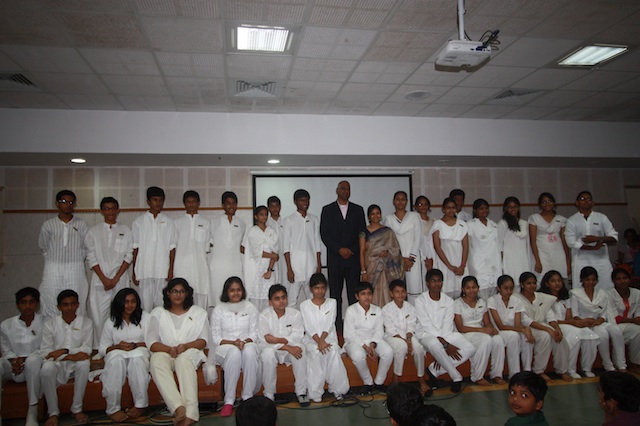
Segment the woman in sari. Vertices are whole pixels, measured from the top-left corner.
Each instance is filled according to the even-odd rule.
[[[371,282],[374,290],[372,303],[380,307],[386,305],[391,299],[388,290],[388,284],[395,279],[404,279],[403,259],[401,254],[399,245],[394,232],[389,228],[381,224],[382,216],[380,207],[376,205],[371,205],[366,212],[370,223],[366,228],[365,232],[361,233],[359,242],[360,248],[361,281]]]

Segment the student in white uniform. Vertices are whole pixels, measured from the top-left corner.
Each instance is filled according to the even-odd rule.
[[[246,228],[245,222],[236,216],[238,200],[236,194],[230,191],[222,193],[221,202],[225,213],[212,219],[211,231],[212,235],[212,247],[209,266],[211,283],[210,290],[210,302],[215,306],[220,302],[219,298],[226,280],[231,276],[243,278],[243,251],[242,243]]]
[[[490,211],[488,202],[483,199],[478,199],[474,201],[473,207],[474,219],[467,221],[468,231],[469,246],[468,269],[470,274],[475,277],[479,286],[479,297],[487,301],[489,297],[493,296],[497,291],[495,283],[502,272],[502,267],[501,248],[498,239],[498,228],[496,223],[488,218]]]
[[[26,287],[19,290],[15,295],[16,305],[20,314],[5,320],[0,324],[0,349],[2,353],[0,360],[0,378],[3,384],[7,379],[19,383],[26,382],[29,405],[25,424],[25,426],[38,426],[38,403],[41,395],[40,372],[42,361],[39,351],[41,344],[45,318],[36,312],[39,307],[40,293],[36,288]]]
[[[472,215],[468,212],[463,209],[466,196],[465,192],[461,189],[454,189],[450,191],[448,199],[449,198],[455,201],[456,207],[456,214],[457,218],[461,220],[466,222],[472,219]]]
[[[385,340],[393,350],[394,361],[393,368],[393,383],[398,382],[403,373],[405,359],[408,355],[412,357],[415,364],[421,393],[425,396],[430,396],[434,393],[424,379],[426,351],[415,336],[416,332],[417,320],[415,309],[406,299],[407,294],[405,281],[397,279],[388,284],[392,300],[382,308],[382,314],[385,333]]]
[[[268,291],[271,286],[276,283],[275,278],[275,271],[274,267],[279,258],[278,249],[278,234],[271,228],[267,226],[268,211],[266,206],[259,206],[254,209],[254,217],[255,225],[248,230],[244,238],[243,245],[245,249],[244,270],[244,275],[247,289],[248,299],[255,305],[259,312],[268,307],[269,303]]]
[[[190,190],[183,194],[183,203],[186,210],[185,214],[175,220],[177,239],[174,267],[174,275],[185,279],[194,290],[194,304],[204,309],[210,307],[209,298],[210,276],[206,258],[211,238],[211,221],[199,214],[200,198],[198,192]]]
[[[242,281],[239,277],[230,277],[225,281],[219,301],[211,315],[211,342],[213,347],[209,354],[214,353],[216,363],[221,366],[224,371],[224,405],[221,412],[221,417],[227,417],[232,414],[233,406],[236,396],[237,383],[241,372],[243,372],[242,399],[247,400],[256,394],[262,385],[261,376],[260,348],[257,343],[258,335],[257,323],[259,314],[254,305],[246,300],[247,294]]]
[[[105,359],[104,369],[100,377],[103,387],[102,394],[107,403],[106,413],[113,422],[122,422],[140,417],[148,406],[149,365],[150,353],[145,343],[145,333],[148,322],[148,314],[142,311],[140,299],[136,291],[130,288],[123,288],[116,294],[111,304],[110,318],[106,322],[100,341],[99,352]],[[122,411],[121,406],[121,396],[124,384],[127,378],[134,402],[134,407]]]
[[[428,216],[431,211],[431,205],[430,201],[426,196],[420,195],[415,199],[414,210],[420,215],[422,226],[422,232],[420,250],[421,267],[422,271],[421,276],[425,276],[427,271],[433,268],[433,263],[435,255],[432,239],[430,237],[431,233],[430,232],[434,222],[434,220]]]
[[[531,271],[531,250],[529,238],[529,227],[527,221],[520,218],[520,201],[515,197],[510,196],[506,198],[503,204],[503,214],[501,219],[498,224],[498,240],[502,254],[502,259],[503,273],[517,279],[524,272]]]
[[[314,402],[321,402],[324,391],[324,385],[327,381],[329,392],[334,394],[336,400],[342,400],[343,396],[349,391],[349,382],[345,367],[341,358],[342,351],[338,343],[335,323],[337,301],[332,298],[325,299],[327,288],[327,281],[323,274],[317,273],[312,275],[309,282],[312,298],[301,303],[300,308],[305,328],[304,342],[306,346],[307,360],[308,396]]]
[[[640,290],[634,288],[630,288],[630,276],[627,270],[622,268],[617,268],[612,273],[612,278],[615,288],[608,290],[610,315],[622,332],[625,343],[629,346],[629,370],[634,373],[640,373]]]
[[[455,299],[459,296],[459,291],[463,276],[468,275],[467,262],[469,251],[468,227],[466,222],[456,217],[456,203],[452,199],[448,198],[443,201],[442,207],[443,215],[441,219],[435,221],[431,231],[431,235],[435,253],[434,264],[434,268],[443,272],[443,292],[448,296]]]
[[[302,317],[298,310],[288,307],[288,300],[286,288],[280,284],[275,284],[269,288],[269,296],[270,306],[261,312],[258,323],[258,337],[260,342],[264,390],[263,394],[274,402],[277,380],[277,364],[285,364],[292,367],[295,381],[295,392],[300,406],[305,407],[310,405],[309,399],[307,395],[307,359],[303,343],[304,331],[304,325]]]
[[[521,371],[520,358],[523,351],[525,358],[530,358],[533,348],[534,338],[528,325],[529,321],[524,314],[525,310],[521,302],[516,298],[512,296],[515,285],[513,279],[507,275],[503,275],[497,280],[498,294],[491,296],[487,302],[493,323],[498,330],[505,343],[509,379]]]
[[[427,273],[426,278],[428,290],[417,298],[415,307],[418,320],[417,338],[426,350],[437,360],[428,367],[430,373],[434,378],[447,372],[453,381],[451,388],[452,392],[457,393],[461,391],[462,376],[456,368],[474,355],[476,350],[473,344],[466,339],[462,334],[456,331],[454,323],[454,300],[442,292],[443,282],[443,275],[441,271],[434,268]]]
[[[138,286],[137,290],[141,299],[143,311],[150,312],[155,307],[163,305],[162,290],[173,277],[173,272],[177,239],[174,221],[162,212],[165,199],[164,189],[153,186],[148,188],[146,193],[149,210],[135,219],[132,225],[133,257],[133,268],[132,282]]]
[[[48,418],[44,426],[58,426],[60,412],[58,402],[57,387],[66,383],[73,376],[74,382],[73,402],[70,410],[76,422],[82,424],[87,422],[88,417],[82,410],[84,397],[90,370],[90,362],[89,358],[92,351],[93,333],[93,324],[89,318],[77,314],[79,303],[78,294],[73,290],[64,290],[57,295],[58,308],[61,314],[49,319],[44,326],[40,352],[44,359],[40,374],[42,390],[44,394],[48,410]]]
[[[558,271],[551,270],[544,275],[540,285],[540,292],[552,295],[557,299],[552,308],[554,317],[558,323],[563,333],[564,338],[562,343],[567,345],[569,354],[567,362],[567,373],[573,379],[581,379],[582,377],[577,372],[577,362],[579,352],[583,371],[590,371],[597,354],[598,335],[579,321],[574,319],[571,308],[569,292],[564,284],[563,278]],[[552,352],[555,360],[556,355]]]
[[[321,249],[320,222],[318,217],[308,213],[310,198],[309,192],[303,189],[299,189],[294,192],[293,199],[298,210],[283,220],[283,250],[287,272],[286,277],[286,283],[288,283],[289,303],[291,307],[299,306],[301,302],[310,298],[310,294],[307,282],[313,274],[321,272],[321,261],[320,257]]]
[[[118,201],[112,197],[106,197],[101,200],[100,208],[104,221],[90,228],[84,241],[87,254],[87,262],[92,271],[89,299],[89,315],[94,325],[94,336],[93,349],[98,349],[103,327],[109,317],[111,303],[117,292],[130,285],[130,277],[127,270],[133,258],[132,238],[131,229],[127,226],[116,221],[120,211]],[[98,353],[97,358],[102,357]]]
[[[415,212],[406,210],[408,200],[406,192],[399,191],[394,194],[393,202],[395,209],[394,214],[385,217],[383,224],[393,230],[399,243],[405,272],[405,281],[407,285],[408,300],[411,301],[418,297],[424,290],[422,271],[420,264],[420,252],[422,233],[422,222],[420,216]]]
[[[580,272],[581,288],[575,288],[571,290],[571,309],[577,324],[588,327],[599,336],[598,350],[605,370],[612,371],[616,368],[620,370],[626,370],[625,347],[622,332],[615,322],[611,322],[609,307],[609,299],[606,292],[597,288],[598,278],[598,273],[594,267],[586,266]],[[590,367],[583,372],[586,377],[594,377]],[[613,362],[612,362],[609,344],[610,340],[613,351]]]
[[[72,289],[78,293],[81,305],[78,313],[83,316],[86,311],[85,304],[87,300],[88,286],[86,278],[84,261],[86,256],[84,241],[89,228],[86,222],[73,215],[77,200],[73,191],[63,190],[57,193],[55,205],[58,211],[57,217],[45,221],[40,231],[38,244],[44,258],[43,278],[39,288],[41,295],[41,314],[50,317],[60,315],[57,306],[57,296],[63,289]]]
[[[556,213],[556,202],[554,196],[547,192],[543,192],[538,199],[538,205],[540,209],[540,213],[535,213],[528,218],[530,243],[534,262],[533,272],[537,273],[539,278],[551,270],[559,271],[563,278],[566,279],[571,270],[571,258],[569,248],[566,243],[564,234],[567,218]]]
[[[527,317],[532,321],[529,326],[534,337],[533,364],[531,358],[523,359],[523,365],[527,366],[532,365],[532,371],[540,376],[548,383],[553,381],[545,372],[552,350],[554,350],[554,371],[566,381],[570,381],[571,377],[567,374],[568,364],[568,347],[562,344],[564,337],[558,323],[555,319],[552,308],[556,300],[553,296],[542,293],[536,292],[537,282],[536,276],[531,272],[525,272],[519,277],[520,291],[512,296],[519,299],[524,307]]]
[[[269,217],[266,224],[275,231],[278,236],[278,252],[280,259],[275,263],[274,267],[275,273],[274,282],[284,285],[286,288],[288,283],[287,276],[287,272],[285,259],[283,257],[284,249],[283,232],[284,232],[283,225],[283,218],[280,214],[281,208],[281,200],[276,196],[270,196],[267,201],[267,208],[269,212]]]
[[[565,237],[567,245],[571,248],[572,260],[572,275],[573,287],[576,288],[582,268],[590,266],[596,269],[600,278],[598,289],[608,289],[613,287],[610,277],[613,268],[609,256],[608,247],[617,244],[618,234],[607,216],[601,213],[592,211],[593,205],[593,199],[590,191],[581,191],[576,198],[577,213],[568,218],[565,230]]]
[[[505,344],[499,332],[491,322],[487,302],[479,296],[479,284],[474,276],[465,276],[462,281],[462,288],[461,297],[454,301],[454,322],[458,331],[464,334],[465,338],[475,346],[477,352],[470,358],[471,368],[471,381],[483,387],[492,384],[484,378],[488,362],[491,357],[490,380],[496,384],[506,384],[502,376],[504,368],[505,352]]]
[[[344,348],[356,367],[365,387],[364,392],[369,394],[376,390],[381,390],[386,379],[388,371],[393,361],[393,350],[384,339],[383,317],[381,308],[370,303],[373,297],[373,286],[367,282],[361,282],[356,285],[356,298],[358,302],[348,307],[345,314],[343,335],[345,340]],[[371,374],[366,359],[374,359],[379,356],[377,373],[374,379]]]
[[[193,303],[193,288],[183,278],[173,278],[163,290],[163,305],[156,308],[150,313],[145,338],[145,342],[151,353],[150,370],[153,379],[169,411],[174,417],[173,422],[175,426],[188,426],[199,420],[198,399],[198,382],[196,370],[206,359],[204,350],[208,342],[209,325],[206,311]],[[179,387],[174,378],[174,372],[178,379]]]

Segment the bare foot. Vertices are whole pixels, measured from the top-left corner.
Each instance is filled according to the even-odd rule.
[[[491,383],[485,379],[483,378],[475,382],[473,383],[480,386],[491,386]]]
[[[114,422],[123,422],[128,419],[128,415],[124,412],[121,410],[109,415],[109,418]]]
[[[566,382],[572,382],[573,380],[573,378],[568,373],[564,373],[561,375],[561,379]]]
[[[135,419],[140,417],[145,413],[146,409],[144,408],[139,408],[133,407],[125,410],[126,413],[129,419]]]
[[[90,417],[86,414],[82,412],[77,413],[73,414],[74,418],[78,424],[84,424],[88,422],[89,418]]]
[[[501,385],[502,385],[506,383],[504,379],[501,377],[496,377],[491,380],[496,384]]]
[[[56,415],[48,417],[45,423],[45,426],[58,426],[58,421],[59,419],[57,415]]]
[[[552,383],[553,381],[546,373],[543,373],[539,374],[539,376],[544,379],[546,383]]]
[[[180,406],[175,410],[174,415],[173,424],[177,426],[179,425],[185,420],[186,416],[186,409],[184,406]]]
[[[181,426],[189,426],[196,422],[196,421],[190,418],[186,417],[183,422]]]

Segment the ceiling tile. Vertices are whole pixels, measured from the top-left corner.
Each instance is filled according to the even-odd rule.
[[[95,95],[107,95],[109,92],[98,76],[90,74],[53,73],[52,73],[34,73],[33,76],[36,83],[43,91],[62,94]]]
[[[510,67],[493,66],[490,62],[489,64],[472,73],[460,83],[460,86],[467,87],[502,87],[506,88],[530,74],[536,69],[532,68]]]
[[[122,95],[116,97],[120,103],[126,110],[135,111],[175,111],[176,109],[171,97],[156,97],[134,96]]]
[[[573,121],[582,120],[589,117],[597,111],[596,109],[569,108],[568,108],[563,108],[542,118],[545,120],[554,120]]]
[[[12,108],[32,108],[55,109],[69,109],[69,106],[64,103],[58,98],[55,96],[48,94],[33,92],[3,91],[0,97],[0,101],[3,107]]]
[[[252,54],[236,54],[227,56],[227,65],[229,78],[243,78],[275,80],[282,80],[286,78],[290,68],[292,60],[292,57],[275,56]]]
[[[540,96],[532,101],[529,106],[559,108],[564,108],[575,104],[593,95],[595,92],[583,91],[569,91],[557,90]]]
[[[14,46],[3,46],[2,51],[9,56],[12,60],[25,69],[34,72],[40,71],[46,72],[92,73],[91,69],[75,49],[70,48],[48,47]]]
[[[73,46],[72,38],[66,28],[57,17],[43,12],[26,9],[21,5],[12,9],[8,7],[0,9],[0,44],[40,45],[43,46]],[[1,1],[0,5],[5,5],[7,1]]]
[[[123,110],[123,107],[113,95],[93,95],[71,94],[60,94],[59,97],[63,102],[73,109],[92,110]]]
[[[373,116],[413,116],[424,109],[425,104],[418,104],[406,102],[384,102],[374,111]]]
[[[115,49],[79,49],[80,53],[90,66],[99,74],[134,75],[161,75],[157,66],[153,55],[147,51]]]
[[[480,105],[472,108],[459,115],[458,117],[463,118],[471,118],[494,119],[499,118],[515,110],[518,107],[512,106],[484,105]]]
[[[134,16],[124,15],[71,13],[60,12],[54,15],[67,27],[76,47],[106,47],[135,49],[149,47],[138,21]]]
[[[491,88],[468,88],[454,87],[438,99],[438,103],[444,103],[468,105],[475,105],[483,102],[489,99],[498,93],[499,93],[499,90]]]
[[[491,59],[492,65],[531,67],[540,67],[562,57],[570,52],[580,44],[580,40],[571,40],[543,38],[522,38],[501,50],[500,54]]]
[[[223,55],[219,54],[178,53],[176,52],[156,52],[155,56],[164,75],[169,76],[217,77],[215,78],[221,78],[225,76],[225,60]]]
[[[149,39],[151,46],[156,49],[162,49],[170,51],[197,52],[219,53],[223,51],[224,35],[224,26],[220,21],[159,18],[144,17],[140,19]]]
[[[150,76],[128,76],[106,75],[103,78],[104,82],[114,95],[120,95],[163,96],[169,95],[162,78]]]
[[[468,105],[454,104],[456,105],[449,104],[445,104],[435,103],[429,105],[418,114],[418,116],[429,117],[457,117],[461,114],[473,107]]]
[[[202,0],[135,0],[136,6],[140,14],[144,15],[153,16],[191,17],[206,19],[220,19],[219,5],[220,1]]]
[[[523,106],[525,107],[520,107],[508,113],[500,118],[507,119],[532,120],[536,120],[548,115],[554,113],[559,109],[553,108],[533,107]]]
[[[637,74],[633,73],[615,72],[610,72],[594,69],[589,72],[588,74],[573,81],[563,86],[563,90],[592,90],[596,87],[600,90],[605,90],[609,89],[635,77]]]
[[[557,89],[585,75],[589,72],[588,70],[568,69],[541,69],[530,74],[512,85],[512,87],[519,88],[546,90]]]

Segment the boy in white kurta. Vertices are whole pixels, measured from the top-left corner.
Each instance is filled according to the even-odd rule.
[[[61,314],[49,319],[44,326],[40,352],[44,359],[41,371],[41,384],[48,408],[48,418],[44,426],[57,426],[60,412],[58,402],[57,387],[67,382],[69,378],[74,377],[74,390],[71,411],[77,423],[85,423],[89,417],[82,411],[84,394],[86,389],[90,367],[89,357],[92,350],[93,334],[93,325],[90,318],[78,315],[78,294],[72,290],[63,290],[57,297],[58,308]]]
[[[42,281],[39,289],[41,294],[41,314],[52,317],[58,315],[56,297],[63,289],[71,289],[78,292],[81,304],[78,313],[84,316],[88,290],[84,262],[86,254],[84,244],[84,240],[89,229],[87,223],[73,215],[74,209],[77,202],[75,194],[68,190],[62,190],[56,196],[57,217],[47,220],[43,225],[40,231],[38,244],[45,261]]]
[[[173,278],[173,273],[176,243],[177,239],[174,222],[162,212],[165,199],[165,192],[159,187],[148,187],[147,192],[147,202],[149,210],[141,215],[133,222],[132,229],[133,253],[133,282],[138,286],[137,290],[141,299],[143,310],[150,313],[156,306],[163,306],[162,291],[168,281]]]
[[[474,355],[476,349],[463,335],[455,330],[454,319],[454,300],[442,292],[442,282],[443,276],[441,270],[433,269],[426,274],[427,290],[416,299],[416,315],[418,319],[417,338],[427,351],[437,360],[428,367],[431,374],[436,377],[447,372],[452,379],[451,390],[456,393],[461,392],[462,376],[456,368]]]
[[[275,264],[274,267],[275,273],[274,282],[282,284],[286,287],[287,279],[287,273],[286,262],[283,256],[283,246],[284,248],[283,234],[284,230],[283,225],[284,218],[280,215],[281,207],[281,200],[276,196],[272,196],[268,198],[267,205],[269,216],[267,223],[267,225],[275,231],[278,236],[278,252],[281,257]]]
[[[304,340],[307,352],[308,374],[308,396],[314,402],[321,402],[324,389],[324,382],[328,383],[330,392],[334,394],[338,401],[349,391],[349,382],[345,367],[341,357],[341,349],[338,343],[335,324],[337,303],[335,299],[325,299],[327,284],[326,278],[320,272],[311,276],[309,286],[313,297],[301,303],[300,308],[306,332]]]
[[[127,226],[116,221],[119,214],[119,203],[114,197],[104,197],[100,204],[101,213],[105,220],[89,229],[85,242],[89,267],[93,270],[89,298],[89,315],[94,325],[94,336],[93,349],[98,349],[103,327],[109,317],[111,302],[118,291],[129,286],[130,280],[127,270],[133,258],[132,251],[131,229]]]
[[[294,202],[298,210],[283,220],[283,251],[287,270],[286,281],[289,285],[289,304],[293,307],[300,305],[298,299],[307,300],[310,296],[307,283],[312,274],[321,272],[320,252],[321,252],[320,222],[318,217],[308,213],[310,201],[309,193],[305,190],[299,189],[294,192]]]
[[[185,278],[194,291],[194,303],[204,309],[210,306],[209,298],[210,275],[206,257],[211,237],[211,222],[198,213],[200,202],[200,197],[198,193],[192,190],[184,192],[183,201],[186,211],[184,215],[175,220],[177,239],[174,267],[174,276]]]
[[[262,350],[261,355],[263,376],[264,394],[269,399],[274,400],[275,396],[277,376],[276,371],[277,365],[281,363],[292,365],[295,381],[295,392],[301,406],[309,406],[309,401],[307,394],[307,367],[306,356],[303,343],[304,331],[304,325],[302,317],[299,311],[293,308],[287,308],[288,300],[286,288],[280,284],[275,284],[269,290],[269,300],[271,306],[261,312],[258,323],[258,336]]]
[[[6,319],[0,325],[0,349],[2,353],[0,360],[0,378],[3,382],[10,379],[18,383],[26,382],[29,406],[26,421],[26,426],[38,426],[37,404],[41,395],[40,376],[40,371],[42,363],[42,358],[38,352],[42,339],[42,334],[45,318],[37,313],[40,295],[36,288],[27,287],[20,290],[15,294],[16,304],[20,315]]]
[[[393,351],[394,363],[393,362],[394,382],[398,382],[403,373],[404,363],[407,355],[411,355],[415,363],[419,384],[423,394],[428,392],[429,388],[424,379],[426,351],[415,336],[417,323],[417,319],[414,306],[409,303],[406,299],[407,294],[405,281],[397,279],[392,281],[389,285],[392,301],[386,304],[382,309],[385,341],[390,345]]]
[[[382,311],[381,307],[371,304],[373,293],[373,286],[367,282],[361,282],[356,287],[356,298],[359,302],[349,306],[345,312],[344,327],[345,350],[353,362],[366,388],[366,393],[371,393],[375,387],[382,388],[393,359],[393,350],[384,339],[384,329]],[[379,357],[378,370],[374,380],[367,364],[367,359],[374,359],[377,355]]]
[[[220,298],[225,281],[230,277],[235,276],[243,279],[243,252],[242,243],[246,229],[245,223],[236,216],[237,205],[238,201],[236,194],[230,191],[222,193],[221,201],[225,213],[211,220],[211,242],[212,246],[209,265],[210,275],[210,305],[215,306],[220,302]]]

